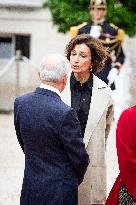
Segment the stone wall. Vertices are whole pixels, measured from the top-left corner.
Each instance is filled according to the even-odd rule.
[[[41,9],[43,8],[34,9],[18,8],[0,8],[0,35],[12,35],[17,34],[24,35],[28,34],[31,36],[30,49],[30,58],[31,62],[29,65],[24,63],[20,63],[20,94],[26,92],[35,88],[39,82],[37,82],[36,77],[36,71],[42,58],[46,55],[52,53],[59,53],[64,54],[64,50],[66,45],[70,38],[70,34],[63,34],[57,32],[57,27],[53,25],[50,12],[48,9]],[[13,108],[13,102],[16,95],[16,66],[14,63],[11,68],[2,76],[0,76],[0,110],[9,110]],[[1,72],[8,61],[4,63],[0,58],[0,70]]]

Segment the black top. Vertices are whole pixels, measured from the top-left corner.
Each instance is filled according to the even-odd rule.
[[[71,98],[71,105],[76,111],[78,116],[79,122],[80,120],[81,130],[82,136],[84,136],[84,134],[88,117],[90,106],[92,93],[93,81],[93,75],[90,75],[90,76],[87,82],[83,83],[81,87],[81,85],[79,81],[77,81],[73,73],[72,72],[70,80]]]

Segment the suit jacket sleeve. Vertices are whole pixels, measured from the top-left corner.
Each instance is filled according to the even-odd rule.
[[[86,171],[87,167],[89,163],[89,157],[85,149],[85,144],[83,143],[83,139],[81,135],[80,123],[79,122],[77,118],[77,116],[74,110],[72,109],[70,109],[64,118],[60,129],[60,137],[66,151],[71,162],[76,173],[78,178],[79,184],[83,181],[84,175]]]
[[[19,109],[20,109],[17,98],[16,99],[14,103],[14,124],[17,137],[18,140],[21,147],[24,153],[24,145],[23,141],[21,137],[20,129],[19,120]]]
[[[116,63],[120,63],[122,65],[123,64],[125,59],[125,55],[123,51],[122,45],[120,43],[119,45],[115,50],[116,59]]]

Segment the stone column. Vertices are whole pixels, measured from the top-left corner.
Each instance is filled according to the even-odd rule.
[[[127,36],[126,36],[122,46],[126,57],[125,60],[125,62],[120,73],[115,82],[116,84],[116,89],[113,96],[114,96],[115,106],[115,116],[114,116],[117,122],[122,111],[127,108],[136,104],[136,36],[132,38],[130,38]]]
[[[123,87],[124,97],[126,96],[124,95],[128,96],[127,102],[128,106],[132,106],[136,104],[136,36],[132,38],[130,38],[126,36],[126,37],[123,47],[124,45],[125,56],[126,54],[126,60],[124,66],[124,70],[125,74],[123,83]]]

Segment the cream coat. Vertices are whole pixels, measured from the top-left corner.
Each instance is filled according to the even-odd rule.
[[[84,142],[90,157],[90,163],[88,167],[87,171],[85,175],[84,180],[80,186],[79,187],[79,205],[103,204],[105,203],[106,197],[106,170],[105,149],[106,141],[109,131],[110,127],[113,117],[113,103],[111,95],[111,91],[109,87],[101,80],[94,75],[93,78],[93,86],[91,102],[88,119],[85,131],[84,138]],[[66,87],[62,94],[62,100],[67,104],[71,106],[70,78],[69,80],[68,78],[68,82]]]

